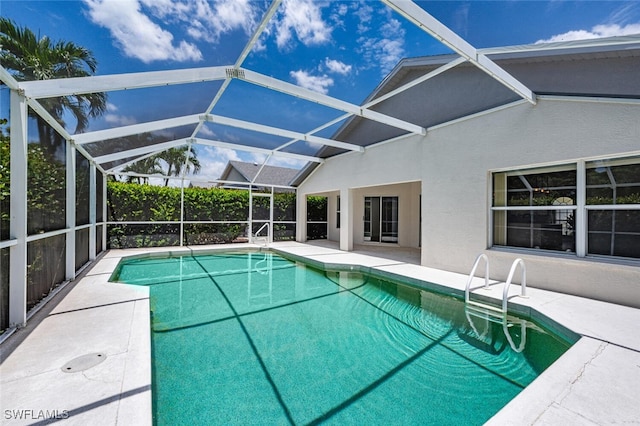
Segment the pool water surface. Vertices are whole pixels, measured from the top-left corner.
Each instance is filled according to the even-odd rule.
[[[149,286],[152,321],[154,419],[155,425],[198,424],[283,424],[439,424],[482,424],[498,411],[570,347],[570,343],[529,321],[510,316],[509,327],[466,313],[463,300],[349,271],[322,271],[268,252],[247,252],[189,256],[135,258],[122,261],[111,281]]]

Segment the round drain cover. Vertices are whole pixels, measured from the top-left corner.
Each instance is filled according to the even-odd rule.
[[[86,370],[95,366],[103,362],[107,357],[107,355],[103,353],[91,353],[76,358],[68,362],[63,366],[61,368],[62,371],[68,373],[72,373]]]

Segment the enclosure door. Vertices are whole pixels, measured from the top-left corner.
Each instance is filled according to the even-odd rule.
[[[252,192],[252,199],[251,230],[252,235],[259,231],[261,237],[267,236],[270,242],[272,241],[273,213],[273,194],[269,193]],[[268,229],[262,228],[265,224],[269,224]]]
[[[398,242],[398,197],[365,197],[364,214],[364,241],[387,242]]]

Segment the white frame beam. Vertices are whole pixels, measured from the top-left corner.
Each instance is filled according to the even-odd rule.
[[[403,92],[424,82],[457,66],[468,61],[465,57],[460,57],[432,71],[405,84],[382,96],[378,97],[367,103],[362,107],[368,108]]]
[[[264,148],[259,148],[231,143],[201,138],[193,138],[193,144],[199,145],[216,147],[246,152],[258,153],[278,157],[289,158],[304,161],[314,162],[322,164],[324,160],[318,157],[304,155],[280,151],[278,150],[271,150]]]
[[[27,97],[37,99],[75,95],[104,92],[125,90],[194,83],[221,80],[227,78],[226,71],[230,66],[216,66],[190,69],[119,74],[109,75],[28,81],[18,83],[19,87]]]
[[[96,221],[97,213],[96,215],[97,200],[96,185],[97,181],[96,176],[96,164],[93,162],[90,163],[89,188],[89,224],[91,225],[89,239],[89,260],[92,261],[96,259]]]
[[[10,96],[11,113],[10,118],[11,131],[10,138],[10,159],[12,166],[10,170],[10,239],[15,240],[16,244],[10,246],[9,285],[9,326],[23,327],[26,323],[27,315],[26,306],[27,300],[27,161],[28,109],[26,99],[18,91],[12,90]]]
[[[528,88],[518,80],[459,36],[412,1],[402,0],[383,0],[383,2],[403,16],[408,20],[469,61],[501,83],[534,105],[536,102],[535,94]]]
[[[170,128],[196,124],[200,121],[200,115],[195,114],[193,115],[185,116],[137,124],[92,132],[76,134],[72,136],[72,141],[79,145],[123,137]]]
[[[66,242],[65,251],[65,276],[66,280],[73,280],[75,276],[76,244],[76,230],[75,232],[76,223],[76,151],[69,141],[65,141],[66,145],[66,198],[65,202],[66,206],[66,227],[67,231],[65,235]]]
[[[121,160],[127,158],[143,155],[151,153],[152,154],[162,152],[168,149],[185,145],[189,143],[189,139],[187,138],[180,139],[161,143],[159,143],[146,146],[123,151],[115,152],[111,154],[107,154],[102,156],[94,157],[95,163],[103,164],[109,162]]]
[[[240,68],[236,78],[276,91],[345,112],[382,123],[391,126],[405,130],[409,132],[422,135],[426,135],[426,129],[423,127],[359,106],[289,83],[248,70]]]
[[[365,152],[362,146],[315,136],[293,131],[255,123],[245,121],[211,114],[204,115],[206,121],[218,124],[277,136],[302,140],[307,142],[330,146],[357,152]]]

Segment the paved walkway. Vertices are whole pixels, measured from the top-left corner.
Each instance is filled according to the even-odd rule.
[[[0,346],[0,400],[2,424],[47,424],[50,417],[57,415],[62,425],[151,425],[151,383],[148,288],[108,283],[109,277],[121,258],[132,254],[170,250],[166,249],[112,250],[104,255],[76,281],[70,284],[53,300],[31,319],[27,327],[18,331]],[[489,422],[496,425],[599,424],[640,424],[640,331],[640,310],[582,298],[529,288],[530,299],[510,299],[522,309],[532,309],[584,337]],[[355,264],[374,268],[380,273],[406,276],[414,282],[423,281],[457,292],[464,290],[467,277],[419,266],[419,253],[414,250],[387,250],[381,253],[375,246],[357,246],[355,252],[342,252],[326,244],[275,243],[273,249],[323,264]],[[176,253],[190,248],[175,248]],[[197,250],[211,247],[193,247]]]

